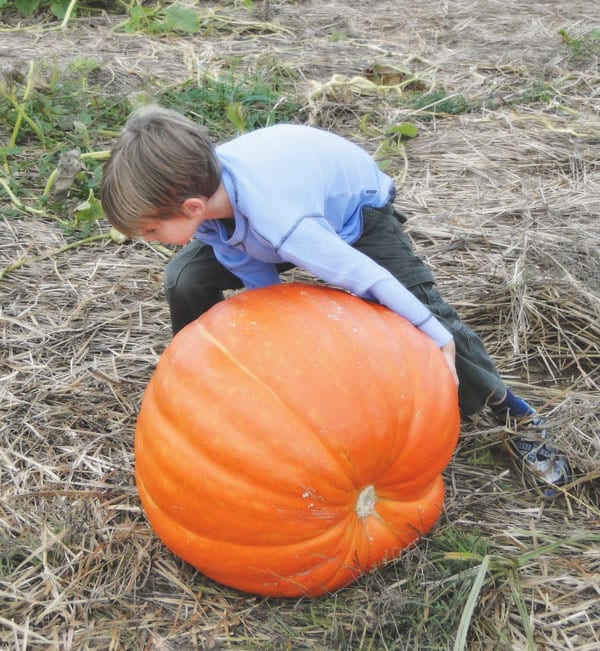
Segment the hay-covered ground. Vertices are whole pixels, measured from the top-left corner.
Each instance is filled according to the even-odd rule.
[[[57,70],[84,56],[98,58],[107,92],[127,94],[226,70],[236,61],[237,68],[280,67],[293,74],[294,92],[303,104],[296,119],[333,129],[366,146],[398,181],[398,205],[407,215],[415,244],[434,268],[443,292],[482,336],[509,383],[548,415],[549,429],[573,459],[577,481],[552,502],[530,489],[503,449],[507,430],[485,417],[464,424],[461,442],[447,473],[447,505],[436,528],[396,562],[336,594],[316,600],[278,601],[245,595],[212,583],[170,554],[152,534],[139,505],[133,477],[133,430],[142,392],[171,333],[160,281],[167,254],[142,243],[101,241],[59,252],[75,239],[50,216],[25,210],[35,187],[41,196],[47,180],[37,167],[34,140],[25,143],[19,175],[8,187],[30,187],[21,210],[0,186],[0,269],[27,255],[29,263],[6,273],[0,282],[1,307],[0,408],[0,646],[4,649],[439,649],[600,649],[600,154],[600,82],[598,42],[586,36],[600,25],[600,8],[588,0],[384,2],[258,2],[188,3],[203,13],[205,26],[199,33],[156,36],[111,31],[120,18],[106,12],[75,20],[63,32],[45,18],[5,22],[0,33],[0,63],[20,67],[51,60]],[[402,103],[395,84],[408,81],[414,91],[445,91],[446,110]],[[398,143],[391,135],[395,126],[408,122],[419,125],[417,137]],[[8,142],[9,128],[0,123],[0,145]],[[34,84],[49,83],[41,73]]]

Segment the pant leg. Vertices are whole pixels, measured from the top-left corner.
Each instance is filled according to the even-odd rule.
[[[170,310],[173,335],[194,320],[217,303],[224,299],[223,291],[227,289],[240,289],[243,285],[239,278],[229,271],[216,259],[212,247],[197,240],[193,240],[167,263],[164,281],[166,295]]]
[[[175,334],[189,323],[193,321],[213,306],[224,299],[224,290],[243,289],[243,284],[241,280],[218,261],[211,246],[194,239],[177,253],[167,265],[165,272],[164,285],[170,311],[173,334]],[[276,264],[279,273],[293,269],[294,265],[287,263]]]
[[[490,402],[502,400],[506,387],[480,338],[462,321],[454,308],[444,301],[436,287],[432,272],[414,252],[411,240],[402,228],[403,216],[395,212],[392,205],[379,209],[363,208],[363,229],[361,237],[353,246],[387,269],[428,308],[453,335],[456,347],[456,368],[459,379],[459,402],[462,414],[466,416],[479,412]]]
[[[459,403],[462,413],[466,416],[479,412],[490,402],[497,402],[503,399],[506,392],[506,387],[480,338],[468,326],[463,323],[455,310],[444,301],[433,283],[424,283],[410,288],[411,292],[428,307],[453,335],[456,348],[456,368],[459,379]]]

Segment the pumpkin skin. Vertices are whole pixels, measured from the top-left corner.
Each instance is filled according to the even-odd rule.
[[[435,524],[443,507],[444,488],[441,475],[456,446],[460,424],[456,386],[439,349],[428,337],[388,309],[335,289],[292,283],[245,291],[216,305],[177,334],[162,355],[144,394],[135,434],[136,480],[142,504],[154,531],[169,549],[212,579],[243,591],[270,596],[315,596],[338,589],[373,568],[392,559]]]

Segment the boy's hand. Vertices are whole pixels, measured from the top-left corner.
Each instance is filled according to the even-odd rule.
[[[449,342],[441,347],[442,352],[454,379],[457,385],[459,384],[459,380],[457,374],[455,364],[455,358],[456,350],[454,341],[450,340]]]

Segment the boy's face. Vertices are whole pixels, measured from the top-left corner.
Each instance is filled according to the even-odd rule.
[[[140,227],[140,234],[143,239],[150,242],[159,242],[164,244],[179,245],[185,245],[192,239],[193,235],[201,221],[192,215],[181,213],[171,218],[162,220],[158,219],[150,219],[142,220]]]
[[[180,245],[187,244],[192,238],[196,230],[206,217],[206,201],[202,198],[186,200],[177,215],[168,219],[143,219],[140,223],[140,236],[148,242],[160,242],[164,244],[176,244]]]

